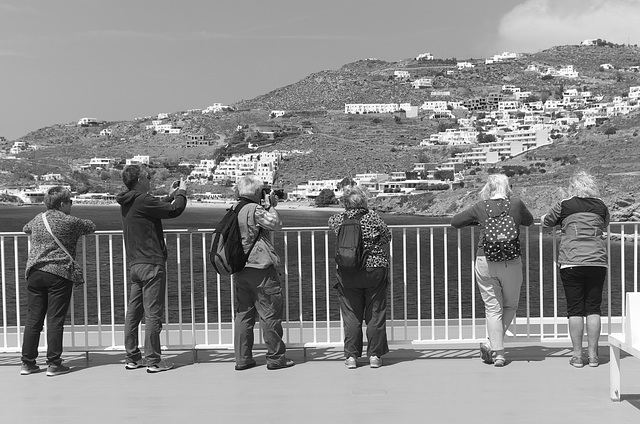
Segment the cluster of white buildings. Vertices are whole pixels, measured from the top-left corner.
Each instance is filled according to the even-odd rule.
[[[366,173],[356,174],[352,179],[360,186],[365,187],[373,196],[383,196],[409,194],[419,191],[430,185],[444,182],[433,177],[437,171],[454,171],[454,182],[463,181],[463,176],[460,172],[463,165],[453,164],[415,163],[412,173],[416,175],[420,174],[422,179],[408,178],[407,172],[397,171],[388,174],[382,173]],[[326,180],[311,180],[304,184],[299,185],[286,195],[289,200],[307,200],[316,198],[323,190],[332,190],[337,199],[344,193],[339,186],[343,179],[328,179]]]
[[[112,168],[117,162],[116,158],[95,157],[91,158],[88,164],[80,166],[80,169],[94,169],[99,170]],[[150,161],[150,156],[144,155],[136,155],[135,157],[125,159],[125,165],[149,165]]]
[[[283,152],[274,151],[251,154],[235,155],[225,159],[219,163],[212,159],[205,159],[200,161],[191,172],[190,178],[206,181],[220,182],[229,181],[235,182],[244,175],[253,174],[263,180],[267,184],[273,184],[283,155]]]

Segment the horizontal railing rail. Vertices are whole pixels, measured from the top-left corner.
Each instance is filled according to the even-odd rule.
[[[477,228],[454,229],[447,225],[393,225],[389,251],[391,259],[388,305],[388,335],[391,344],[428,344],[471,343],[486,338],[483,303],[477,290],[473,271],[478,234]],[[212,229],[165,230],[168,251],[165,320],[162,342],[169,349],[232,348],[234,319],[233,278],[218,276],[208,264],[208,253]],[[285,302],[284,337],[289,346],[315,347],[342,345],[343,333],[337,295],[333,286],[336,282],[333,255],[334,235],[327,227],[288,227],[274,234],[274,243],[282,261],[279,267]],[[123,327],[129,289],[128,270],[121,231],[100,231],[81,238],[76,259],[82,264],[86,284],[74,290],[64,341],[66,349],[79,351],[123,349]],[[516,320],[509,332],[514,341],[548,344],[568,339],[567,320],[564,314],[564,295],[557,270],[556,258],[558,237],[556,231],[535,225],[522,231],[524,281]],[[29,244],[27,235],[20,232],[0,232],[1,302],[0,352],[16,352],[20,350],[27,307],[25,269]],[[614,222],[609,227],[609,267],[603,300],[603,337],[619,330],[626,292],[638,290],[638,222]],[[262,343],[259,326],[255,326],[257,343]]]

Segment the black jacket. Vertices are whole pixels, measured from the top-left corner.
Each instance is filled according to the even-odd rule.
[[[173,218],[180,216],[186,208],[186,196],[184,190],[177,190],[174,198],[166,197],[161,200],[151,195],[134,190],[130,190],[115,196],[121,207],[122,220],[127,262],[129,266],[140,263],[161,265],[166,262],[167,254],[163,232],[162,219]]]

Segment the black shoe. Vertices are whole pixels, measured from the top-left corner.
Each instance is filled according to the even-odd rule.
[[[58,364],[60,365],[48,365],[47,371],[46,372],[46,376],[51,377],[66,374],[70,372],[70,368],[62,364]]]
[[[237,371],[241,371],[246,370],[252,368],[256,366],[256,362],[254,361],[255,362],[251,362],[241,365],[236,364],[235,366],[235,370]]]
[[[279,369],[288,368],[293,366],[296,364],[290,359],[286,359],[284,364],[267,364],[267,369],[270,370],[275,370]]]

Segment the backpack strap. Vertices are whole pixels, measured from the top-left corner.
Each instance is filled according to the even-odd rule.
[[[244,197],[240,197],[240,201],[236,205],[232,206],[233,209],[236,215],[236,219],[239,219],[239,213],[243,207],[249,204],[258,204],[250,199]],[[258,233],[255,238],[249,249],[246,253],[247,259],[257,242],[260,238],[262,233],[262,228],[258,226]]]
[[[489,217],[494,217],[492,218],[498,217],[504,214],[509,214],[510,208],[510,200],[511,199],[508,198],[504,199],[506,203],[503,210],[497,213],[493,211],[493,210],[490,205],[488,200],[484,200],[485,209]]]

